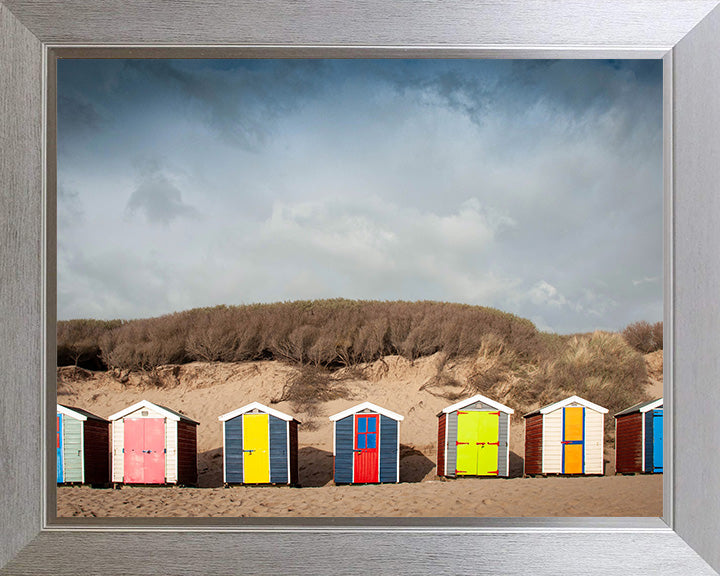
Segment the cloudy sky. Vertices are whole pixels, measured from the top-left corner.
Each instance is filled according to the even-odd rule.
[[[60,60],[58,64],[58,319],[148,317],[201,306],[323,298],[437,300],[493,306],[531,319],[539,328],[563,333],[621,328],[637,320],[659,321],[662,317],[662,74],[661,61],[357,60]]]

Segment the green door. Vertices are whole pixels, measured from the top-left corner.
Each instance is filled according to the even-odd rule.
[[[471,411],[458,411],[457,459],[456,470],[456,475],[498,475],[499,427],[499,412]]]

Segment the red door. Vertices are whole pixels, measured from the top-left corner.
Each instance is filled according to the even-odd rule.
[[[124,419],[124,483],[150,484],[156,483],[161,484],[165,482],[165,456],[164,419],[158,418],[150,418],[146,419]]]
[[[377,483],[379,480],[379,425],[379,415],[356,415],[355,420],[354,475],[354,482],[359,483]]]

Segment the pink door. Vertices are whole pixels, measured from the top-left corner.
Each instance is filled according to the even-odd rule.
[[[145,419],[144,434],[145,453],[144,456],[144,472],[145,478],[144,483],[149,484],[165,484],[165,423],[164,419],[152,418],[154,419]]]
[[[142,484],[161,484],[165,482],[165,454],[164,419],[156,418],[149,419],[124,419],[124,482]]]

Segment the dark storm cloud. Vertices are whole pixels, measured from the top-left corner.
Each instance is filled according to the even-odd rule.
[[[62,94],[58,96],[57,105],[57,111],[59,122],[65,130],[71,131],[76,130],[91,130],[97,128],[103,120],[102,116],[98,111],[93,103],[89,101],[84,97],[70,94]]]
[[[139,182],[129,199],[126,206],[126,215],[133,215],[141,212],[150,223],[168,224],[180,218],[195,218],[200,215],[197,209],[183,202],[181,190],[162,172],[158,163],[154,161],[146,161],[140,170],[138,178]]]
[[[78,101],[62,107],[59,141],[59,240],[59,317],[138,317],[198,306],[323,297],[450,300],[498,307],[532,319],[539,327],[565,332],[621,328],[635,320],[659,321],[662,312],[662,67],[660,61],[360,60],[295,61],[252,60],[124,61],[60,61],[58,95]],[[154,297],[138,305],[138,290],[109,273],[144,269],[142,281],[152,283]],[[72,207],[84,215],[80,223],[70,217]]]

